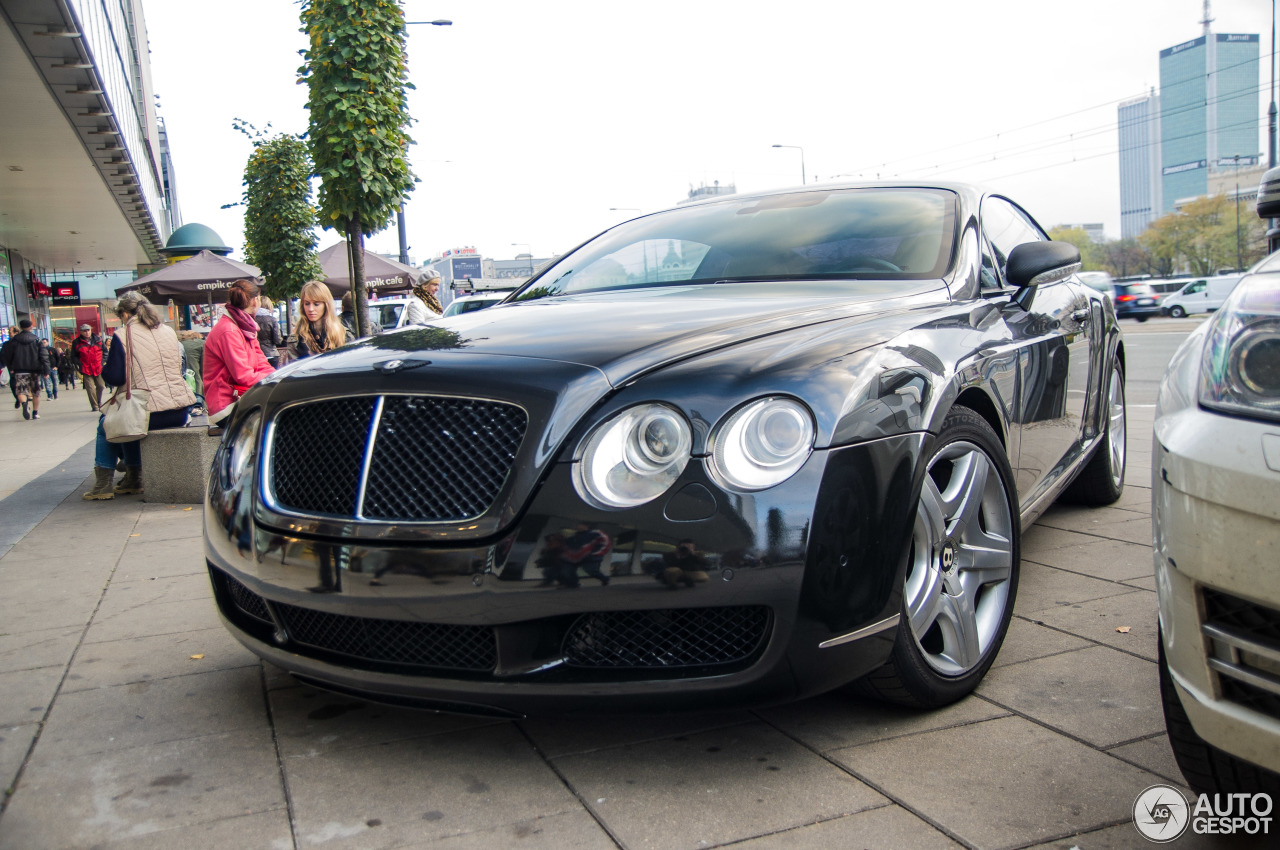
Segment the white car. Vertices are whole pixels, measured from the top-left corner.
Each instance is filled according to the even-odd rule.
[[[510,295],[510,291],[479,293],[473,295],[456,297],[444,310],[443,317],[448,317],[487,308],[500,302]]]
[[[1168,296],[1161,301],[1161,312],[1177,318],[1182,318],[1191,314],[1212,312],[1219,309],[1241,279],[1241,274],[1196,279],[1189,282],[1176,293]]]
[[[1168,734],[1179,766],[1192,789],[1200,793],[1280,792],[1280,255],[1277,251],[1245,275],[1216,315],[1191,334],[1173,357],[1158,393],[1152,465],[1154,553],[1159,610],[1161,688]]]

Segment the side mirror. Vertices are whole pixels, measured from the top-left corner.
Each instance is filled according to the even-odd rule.
[[[1037,241],[1018,245],[1010,252],[1006,265],[1006,280],[1019,289],[1011,300],[1025,310],[1029,309],[1039,285],[1051,283],[1064,279],[1080,270],[1082,264],[1079,251],[1074,245],[1066,242],[1045,242]]]

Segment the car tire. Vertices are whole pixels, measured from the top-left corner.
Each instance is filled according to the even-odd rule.
[[[1169,309],[1169,315],[1178,319],[1185,318],[1187,314],[1185,308],[1176,305]]]
[[[1149,316],[1143,315],[1141,316],[1135,316],[1136,320],[1140,323],[1146,322],[1149,318]]]
[[[1064,493],[1061,501],[1092,506],[1102,506],[1114,503],[1123,494],[1127,455],[1127,423],[1123,369],[1118,359],[1112,362],[1111,376],[1104,401],[1106,405],[1106,422],[1102,436],[1091,459]]]
[[[1183,707],[1168,669],[1162,633],[1158,637],[1158,660],[1160,691],[1167,734],[1178,766],[1191,789],[1198,794],[1217,794],[1266,792],[1275,800],[1280,794],[1280,775],[1231,755],[1207,742],[1196,733]]]
[[[905,556],[903,603],[894,646],[888,663],[854,684],[860,693],[905,706],[930,709],[952,703],[971,693],[993,663],[1006,633],[1016,597],[1020,558],[1020,521],[1012,472],[1002,445],[992,427],[975,411],[959,406],[948,414],[928,459],[910,545]]]

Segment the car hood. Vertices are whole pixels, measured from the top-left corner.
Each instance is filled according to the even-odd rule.
[[[602,372],[611,386],[618,387],[640,375],[695,355],[788,330],[851,318],[861,323],[884,314],[948,301],[948,291],[941,280],[929,281],[757,283],[714,284],[600,292],[507,303],[446,319],[428,328],[410,328],[383,334],[318,358],[309,358],[286,370],[287,375],[329,374],[346,369],[367,370],[372,361],[407,358],[427,352],[442,366],[452,353],[541,359],[571,363]]]

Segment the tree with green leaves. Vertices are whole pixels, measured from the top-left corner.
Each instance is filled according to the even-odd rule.
[[[1052,240],[1067,242],[1077,247],[1080,253],[1083,270],[1098,270],[1102,268],[1103,262],[1103,256],[1100,246],[1092,240],[1087,231],[1080,227],[1067,227],[1059,226],[1050,230],[1048,235]]]
[[[312,167],[305,143],[296,135],[281,134],[269,139],[246,132],[242,121],[237,127],[253,139],[254,147],[246,165],[244,176],[245,232],[245,254],[248,261],[261,269],[265,278],[264,293],[272,299],[280,300],[295,296],[306,281],[320,278],[322,274],[315,250],[318,239],[315,232],[316,214],[311,201],[311,185]]]
[[[1246,268],[1265,255],[1265,224],[1250,211],[1242,209],[1238,218],[1234,203],[1223,194],[1198,198],[1159,218],[1139,237],[1139,241],[1155,258],[1163,274],[1168,274],[1179,268],[1186,268],[1198,276],[1214,275],[1219,269],[1236,268],[1238,252],[1241,267]]]
[[[308,83],[310,119],[308,141],[316,173],[320,177],[319,210],[321,226],[339,228],[346,236],[358,335],[368,326],[363,260],[363,236],[385,228],[416,181],[408,163],[409,125],[406,90],[412,87],[407,78],[404,14],[400,4],[391,0],[301,0],[302,31],[309,37],[299,80]]]

